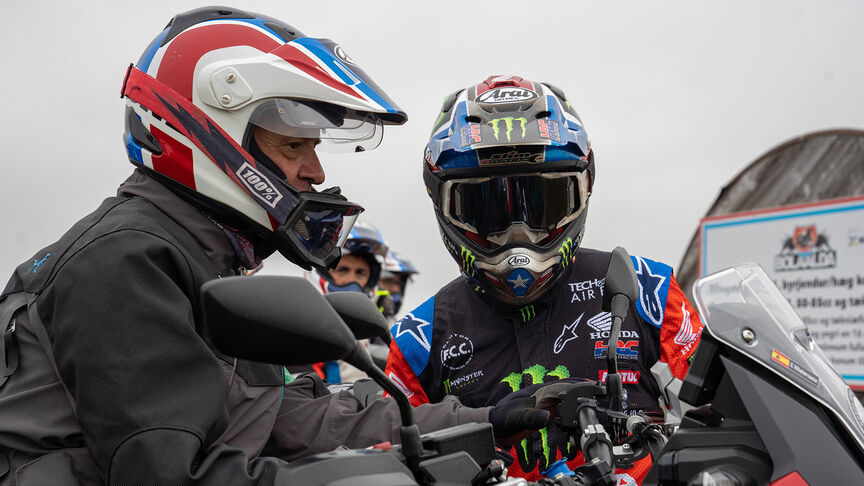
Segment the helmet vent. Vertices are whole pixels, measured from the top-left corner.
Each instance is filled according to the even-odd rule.
[[[465,116],[465,121],[469,123],[479,123],[483,122],[481,118],[473,115],[469,115]]]
[[[538,113],[535,115],[536,119],[546,118],[551,116],[551,112],[547,110]]]

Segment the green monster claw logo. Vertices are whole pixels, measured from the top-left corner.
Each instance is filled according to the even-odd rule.
[[[536,313],[533,305],[528,305],[519,309],[522,319],[526,323],[535,317]]]
[[[559,248],[558,251],[562,256],[561,264],[562,268],[566,268],[571,261],[573,256],[573,252],[576,246],[571,238],[567,238],[562,244]]]
[[[460,252],[460,256],[462,264],[462,268],[464,272],[470,276],[474,276],[475,272],[474,267],[474,263],[476,259],[472,252],[463,246],[462,245]]]
[[[526,131],[527,119],[523,117],[513,118],[515,117],[505,117],[501,118],[495,118],[486,123],[488,125],[492,128],[496,141],[500,141],[499,137],[500,133],[500,129],[499,122],[502,121],[505,123],[506,130],[505,134],[508,142],[511,142],[511,134],[513,129],[514,121],[519,121],[521,128],[521,138],[524,139],[526,135]]]
[[[523,440],[515,446],[518,460],[523,471],[530,471],[537,467],[543,470],[547,469],[556,457],[549,443],[549,434],[546,427],[539,431],[543,454],[542,458],[538,457],[533,447],[529,446],[529,438]],[[512,373],[500,381],[506,383],[513,392],[520,390],[527,374],[530,382],[526,386],[545,382],[546,376],[558,379],[570,378],[570,372],[565,366],[559,365],[549,372],[543,365],[536,364],[518,373]],[[562,458],[570,450],[570,446],[565,437],[561,433],[559,443],[553,444],[556,450],[560,451]]]

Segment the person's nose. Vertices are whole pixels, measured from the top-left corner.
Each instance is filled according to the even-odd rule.
[[[308,181],[310,184],[315,185],[322,184],[325,180],[326,176],[322,165],[316,151],[312,148],[303,159],[298,175],[299,178]]]

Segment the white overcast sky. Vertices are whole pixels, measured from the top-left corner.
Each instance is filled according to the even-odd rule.
[[[585,123],[596,153],[597,181],[591,202],[584,246],[608,250],[620,244],[631,252],[677,266],[693,231],[723,185],[750,162],[775,145],[803,133],[830,128],[864,126],[864,3],[853,1],[556,1],[550,2],[382,1],[324,2],[283,0],[234,2],[233,6],[279,18],[311,36],[334,38],[410,116],[407,125],[387,130],[380,149],[351,157],[322,155],[329,185],[340,185],[350,198],[368,208],[364,218],[381,228],[391,246],[413,260],[422,272],[407,294],[409,308],[457,275],[457,267],[444,250],[421,178],[421,154],[444,95],[495,74],[515,74],[557,85],[565,91]],[[119,93],[124,72],[175,13],[207,4],[187,1],[35,1],[21,2],[5,15],[0,35],[0,159],[3,168],[0,178],[0,277],[5,282],[14,267],[60,236],[75,221],[98,206],[131,171],[122,143],[122,104]],[[277,255],[267,261],[268,273],[289,273],[292,268]]]

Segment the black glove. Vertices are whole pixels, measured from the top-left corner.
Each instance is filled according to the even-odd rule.
[[[550,412],[546,410],[535,408],[536,399],[533,394],[545,385],[535,384],[510,394],[501,399],[489,412],[489,421],[492,425],[495,437],[501,442],[512,444],[518,437],[512,438],[518,434],[540,429],[546,426],[550,418]]]

